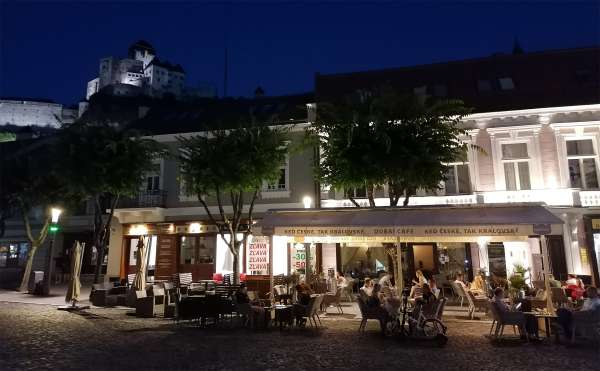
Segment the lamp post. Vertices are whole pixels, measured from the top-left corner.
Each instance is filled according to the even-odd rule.
[[[51,235],[50,243],[49,247],[46,261],[44,278],[43,295],[49,295],[50,293],[52,266],[53,250],[56,234],[59,230],[58,223],[62,210],[58,208],[51,208],[51,223],[49,227],[49,232]]]

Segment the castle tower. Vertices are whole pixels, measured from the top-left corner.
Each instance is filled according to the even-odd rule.
[[[154,59],[156,55],[155,50],[151,44],[144,40],[139,40],[131,45],[128,50],[129,50],[129,57],[132,59],[138,60],[143,62],[143,67],[145,70],[149,63]]]

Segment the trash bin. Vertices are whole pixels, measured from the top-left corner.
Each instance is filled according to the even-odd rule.
[[[44,276],[44,272],[42,271],[32,271],[30,277],[28,285],[28,291],[31,293],[38,293],[41,288],[43,284]]]

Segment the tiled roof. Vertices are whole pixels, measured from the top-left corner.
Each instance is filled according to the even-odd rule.
[[[144,117],[133,122],[130,127],[139,130],[147,135],[169,134],[233,128],[248,124],[253,116],[256,124],[265,125],[277,125],[307,122],[306,104],[313,102],[312,94],[304,94],[279,97],[263,97],[255,99],[239,98],[232,98],[218,99],[210,98],[200,99],[193,102],[173,102],[169,104],[155,104]]]
[[[336,74],[317,74],[315,83],[316,101],[327,101],[339,99],[360,90],[371,90],[383,85],[389,85],[400,91],[411,93],[417,88],[425,87],[427,95],[462,99],[477,112],[483,112],[596,103],[600,102],[600,47],[585,48],[517,54],[500,54],[482,58],[397,68]],[[510,82],[499,80],[509,78],[515,88],[506,89]]]
[[[162,67],[169,70],[170,71],[176,72],[185,73],[181,65],[178,64],[174,65],[167,61],[161,61],[156,57],[152,59],[147,68],[152,65]]]

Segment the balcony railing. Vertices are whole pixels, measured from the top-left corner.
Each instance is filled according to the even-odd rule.
[[[119,204],[118,208],[136,208],[159,207],[165,207],[166,203],[167,193],[165,190],[151,190],[147,191],[140,191],[136,196],[132,197],[122,198],[119,200]]]

